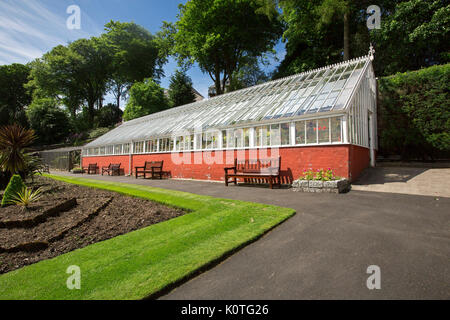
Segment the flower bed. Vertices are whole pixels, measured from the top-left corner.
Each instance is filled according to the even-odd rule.
[[[329,168],[326,170],[320,169],[315,172],[312,169],[308,170],[304,170],[303,176],[293,182],[292,187],[294,192],[300,192],[323,193],[323,192],[330,193],[344,193],[349,191],[351,187],[350,182],[346,179],[340,178],[334,175],[333,169]]]

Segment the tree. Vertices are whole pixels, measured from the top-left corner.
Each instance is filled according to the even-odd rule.
[[[114,104],[109,103],[98,111],[97,119],[96,124],[97,122],[98,127],[111,127],[121,122],[122,121],[123,111]]]
[[[153,80],[149,78],[142,82],[138,82],[133,85],[130,90],[130,97],[125,109],[123,116],[124,121],[128,121],[137,118],[157,112],[164,110],[169,108],[169,103],[164,93],[164,89]]]
[[[174,24],[164,23],[163,31],[173,44],[172,53],[176,55],[180,64],[188,66],[196,62],[204,73],[208,74],[214,82],[217,94],[223,94],[227,81],[232,81],[233,73],[240,70],[242,61],[247,57],[257,57],[273,48],[280,36],[282,31],[281,23],[277,20],[277,12],[270,1],[240,0],[191,0],[184,5],[180,5],[180,11],[178,15],[178,21]]]
[[[125,96],[133,83],[138,82],[150,77],[160,78],[163,74],[162,65],[166,62],[166,58],[162,56],[153,35],[144,28],[134,23],[124,23],[116,21],[111,21],[105,25],[106,33],[102,35],[102,39],[112,55],[110,78],[108,82],[110,88],[116,99],[116,104],[119,108],[121,98]]]
[[[366,25],[367,17],[366,10],[373,2],[368,0],[281,0],[280,5],[282,9],[281,17],[286,26],[282,39],[286,42],[286,55],[275,74],[274,78],[282,77],[320,67],[324,65],[336,63],[350,58],[367,54],[370,42],[370,36]],[[395,9],[395,5],[402,0],[379,0],[376,4],[381,7],[383,17],[389,15]]]
[[[377,75],[389,75],[398,72],[404,72],[408,70],[415,70],[433,65],[446,63],[450,61],[450,47],[449,43],[450,27],[450,4],[446,1],[433,1],[412,0],[401,3],[397,5],[393,13],[382,19],[382,29],[373,31],[371,38],[375,45],[377,52],[377,59],[375,64]]]
[[[229,92],[257,85],[268,81],[269,77],[260,67],[258,59],[254,58],[250,58],[247,63],[244,63],[240,70],[234,73],[228,89]]]
[[[31,80],[28,86],[36,89],[36,97],[40,98],[47,97],[57,99],[63,103],[68,103],[72,116],[75,116],[76,112],[80,107],[82,102],[86,102],[88,107],[89,119],[88,118],[91,128],[94,124],[95,106],[98,101],[102,99],[106,91],[106,84],[109,78],[109,67],[112,58],[108,49],[100,39],[94,37],[90,39],[80,39],[65,46],[60,45],[54,48],[40,59],[38,59],[32,63]]]
[[[174,107],[191,103],[195,101],[195,96],[192,81],[190,77],[185,73],[177,70],[170,80],[169,91],[169,97],[171,102]]]
[[[25,107],[28,106],[31,101],[31,96],[28,91],[24,86],[28,81],[28,77],[30,73],[30,66],[15,63],[15,64],[0,66],[0,125],[4,125],[16,123],[24,126],[28,126],[25,111]]]
[[[68,116],[65,111],[59,108],[56,100],[51,98],[38,98],[33,100],[27,111],[27,114],[31,127],[37,135],[37,141],[44,144],[49,144],[63,141],[69,134],[70,130],[70,121]]]

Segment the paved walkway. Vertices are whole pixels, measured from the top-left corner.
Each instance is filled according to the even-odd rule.
[[[365,170],[363,174],[357,182],[353,184],[353,190],[396,193],[418,195],[422,195],[444,197],[450,197],[450,168],[424,168],[402,167],[377,167]]]
[[[231,186],[227,188],[220,183],[173,180],[148,180],[120,177],[89,176],[88,178],[134,183],[226,198],[258,202],[294,208],[297,214],[256,242],[244,248],[212,269],[187,282],[161,298],[169,299],[450,299],[450,198],[441,198],[372,192],[352,191],[344,195],[295,193],[288,189],[270,189],[259,187]],[[365,284],[369,275],[366,271],[369,265],[378,265],[381,269],[381,290],[368,290]]]

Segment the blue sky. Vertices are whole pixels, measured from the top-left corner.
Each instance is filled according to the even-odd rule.
[[[15,63],[26,63],[40,56],[58,44],[65,44],[80,38],[88,38],[92,36],[97,36],[102,33],[104,24],[111,20],[118,20],[124,22],[132,21],[144,27],[154,34],[160,29],[163,21],[175,22],[179,4],[187,1],[175,0],[57,0],[0,0],[0,65]],[[195,87],[202,95],[207,96],[208,87],[212,85],[212,81],[208,75],[202,73],[195,65],[187,72],[193,81]],[[66,26],[66,21],[69,16],[66,12],[68,6],[76,4],[81,8],[81,30],[69,30]],[[164,68],[166,77],[161,80],[162,86],[167,88],[169,84],[169,78],[177,68],[177,63],[171,58]],[[278,62],[273,59],[265,71],[272,71],[279,63],[285,55],[284,45],[280,42],[276,47]]]

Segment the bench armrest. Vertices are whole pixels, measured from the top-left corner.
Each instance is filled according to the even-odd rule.
[[[234,170],[232,171],[236,172],[236,167],[227,167],[225,168],[224,169],[225,173],[228,173],[229,170]]]

